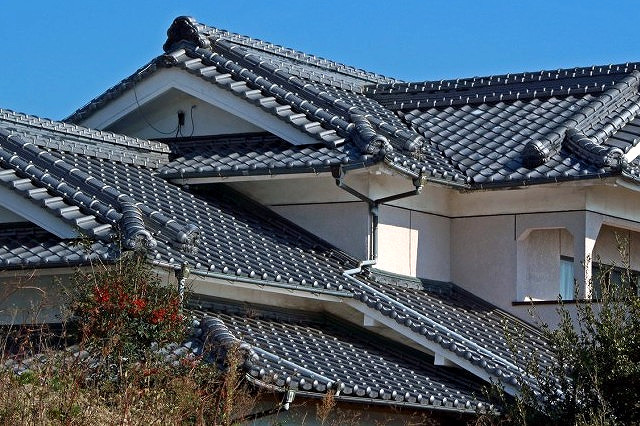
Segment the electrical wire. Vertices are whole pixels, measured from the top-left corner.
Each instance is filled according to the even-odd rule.
[[[190,119],[192,126],[191,132],[189,136],[189,137],[193,136],[195,129],[195,127],[193,115],[193,111],[196,107],[196,105],[192,105],[190,111]]]
[[[177,137],[177,131],[181,130],[180,129],[180,124],[176,128],[171,131],[167,132],[162,131],[157,128],[150,123],[145,116],[142,111],[137,94],[136,86],[136,82],[134,80],[133,87],[134,95],[137,107],[136,109],[140,116],[147,125],[157,132],[164,135],[172,135],[175,131]],[[140,73],[144,72],[144,69],[140,72]]]

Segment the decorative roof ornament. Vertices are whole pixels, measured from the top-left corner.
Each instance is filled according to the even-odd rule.
[[[350,118],[353,125],[351,129],[351,134],[353,139],[365,156],[366,155],[376,155],[380,153],[384,154],[392,152],[393,148],[386,137],[376,132],[365,115],[359,114],[351,114]]]
[[[564,145],[579,157],[599,167],[607,167],[617,171],[621,170],[627,164],[623,151],[619,148],[605,146],[596,142],[582,133],[574,129],[568,129],[566,133]]]
[[[167,31],[167,39],[163,46],[164,51],[167,52],[174,50],[182,44],[187,43],[194,46],[204,48],[208,48],[212,45],[207,37],[200,33],[196,26],[197,22],[194,18],[187,16],[180,16],[175,19]]]
[[[143,249],[152,249],[157,246],[157,242],[145,227],[141,211],[133,202],[121,202],[120,205],[122,217],[120,223],[123,234],[123,244],[126,249],[134,250]]]

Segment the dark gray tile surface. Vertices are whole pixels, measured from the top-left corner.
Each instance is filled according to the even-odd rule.
[[[165,170],[168,177],[176,177],[181,168],[192,176],[223,176],[314,171],[313,163],[336,161],[329,152],[344,145],[351,146],[348,161],[361,155],[364,161],[351,163],[352,167],[382,162],[408,175],[460,187],[473,188],[515,186],[620,175],[633,180],[635,175],[620,157],[638,142],[636,117],[640,108],[638,92],[638,63],[543,71],[461,79],[407,83],[201,24],[190,18],[180,17],[171,25],[165,48],[167,52],[69,117],[70,122],[82,120],[144,78],[163,67],[177,67],[227,90],[275,116],[316,139],[319,143],[306,146],[282,146],[273,153],[257,145],[237,147],[239,152],[219,150],[195,159],[179,158]],[[579,133],[567,138],[568,129]]]
[[[247,313],[227,305],[217,310],[197,311],[200,341],[213,341],[214,346],[236,344],[248,351],[246,367],[250,375],[262,382],[270,383],[279,387],[321,394],[329,389],[340,390],[337,399],[370,401],[392,405],[401,404],[430,409],[454,409],[460,411],[474,412],[485,403],[482,390],[485,383],[461,369],[433,366],[433,357],[374,335],[366,331],[332,318],[305,314],[290,314],[285,311],[264,312],[253,308]]]
[[[178,140],[164,140],[171,146],[172,152],[171,161],[158,170],[164,178],[177,178],[242,175],[257,174],[261,175],[270,173],[275,174],[313,172],[328,172],[332,166],[360,167],[369,160],[363,158],[357,147],[350,143],[346,143],[338,147],[331,148],[321,144],[302,147],[296,147],[281,139],[268,133],[259,134],[228,135]]]
[[[461,358],[485,370],[491,376],[500,378],[505,383],[516,386],[523,375],[522,369],[530,360],[531,354],[536,354],[542,368],[552,362],[551,350],[538,330],[509,314],[450,283],[441,283],[435,284],[422,280],[394,275],[375,270],[366,276],[359,276],[361,284],[354,284],[351,288],[355,298],[371,309],[375,310],[392,319],[401,327],[405,327],[412,332],[437,344],[454,359]],[[516,347],[518,352],[513,352],[510,345]],[[512,339],[511,345],[506,339]]]
[[[109,248],[103,243],[98,241],[92,242],[87,246],[75,241],[65,241],[31,224],[4,224],[0,231],[0,269],[19,268],[72,266],[87,264],[92,261],[104,261],[110,258]]]
[[[45,149],[50,121],[45,124],[35,122],[19,129],[6,130],[13,122],[0,119],[0,166],[6,170],[0,173],[0,183],[14,189],[37,205],[42,205],[76,225],[84,235],[107,242],[118,229],[124,234],[145,235],[156,244],[148,246],[155,262],[176,267],[186,262],[194,273],[216,276],[229,276],[258,283],[347,294],[342,270],[355,266],[358,262],[261,206],[253,204],[242,196],[224,187],[218,187],[193,195],[159,177],[153,168],[90,155],[64,147]],[[95,135],[81,136],[82,130],[72,137],[83,143],[96,145],[101,149],[110,147],[111,142],[102,141]],[[138,211],[133,218],[127,216],[124,200]],[[195,229],[198,237],[191,241],[188,233]]]

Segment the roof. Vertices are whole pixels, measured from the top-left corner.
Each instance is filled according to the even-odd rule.
[[[334,389],[338,400],[476,413],[478,409],[489,405],[482,395],[484,382],[463,370],[433,365],[433,357],[383,338],[331,316],[268,310],[252,307],[250,311],[228,303],[209,304],[209,308],[198,312],[199,340],[189,346],[198,348],[201,341],[208,342],[219,348],[235,344],[245,351],[246,361],[244,365],[248,373],[258,385],[271,385],[281,389],[292,389],[301,394],[320,397],[329,390]]]
[[[168,39],[164,46],[166,54],[157,58],[68,117],[66,121],[79,123],[142,80],[167,67],[182,70],[219,88],[226,90],[243,99],[251,106],[259,108],[316,140],[318,144],[316,148],[327,147],[331,149],[350,143],[357,148],[357,162],[360,166],[372,160],[385,162],[413,177],[423,175],[434,180],[443,180],[455,184],[464,184],[465,180],[442,155],[391,111],[381,106],[378,102],[363,95],[364,85],[380,83],[391,83],[395,80],[359,70],[261,42],[254,42],[249,39],[197,23],[193,18],[178,17],[168,31]],[[250,169],[246,168],[223,175],[242,174]],[[422,158],[419,163],[411,157]],[[283,155],[281,161],[289,162]],[[347,165],[353,160],[349,156]]]
[[[161,161],[151,163],[150,158],[135,160],[139,148],[155,142],[139,141],[133,147],[113,142],[122,139],[131,144],[135,141],[116,135],[0,110],[0,185],[22,196],[38,209],[42,207],[53,217],[62,219],[77,229],[81,235],[110,245],[116,235],[121,235],[125,249],[145,247],[155,263],[177,268],[186,262],[193,273],[215,277],[232,277],[263,285],[310,288],[315,290],[340,293],[346,284],[341,270],[357,265],[357,261],[262,206],[257,205],[226,187],[215,187],[197,194],[190,193],[162,179],[155,168]],[[6,267],[45,266],[48,254],[37,250],[37,240],[32,240],[34,256]],[[52,128],[65,126],[65,133],[58,133],[52,138]],[[164,153],[166,145],[157,143]],[[47,235],[47,239],[55,241],[54,235]],[[62,239],[57,239],[58,244],[67,245]],[[114,149],[119,155],[109,155]]]
[[[343,168],[365,167],[373,163],[382,163],[411,178],[418,178],[468,189],[516,186],[581,179],[598,179],[609,176],[621,176],[638,183],[638,162],[627,153],[639,144],[638,63],[633,63],[415,83],[407,83],[201,24],[189,17],[178,17],[171,26],[164,46],[165,53],[70,116],[67,121],[80,122],[142,80],[164,67],[176,68],[231,92],[316,139],[318,144],[299,145],[293,141],[280,141],[273,152],[257,143],[210,147],[197,156],[179,154],[162,170],[166,178],[232,176],[264,174],[317,172],[339,163]]]
[[[358,282],[353,281],[352,289],[355,299],[362,303],[355,307],[367,315],[377,311],[407,332],[414,341],[426,346],[435,347],[459,365],[476,366],[483,370],[487,376],[496,377],[506,384],[517,387],[521,381],[528,380],[522,369],[534,353],[541,367],[545,368],[552,360],[551,350],[539,330],[453,284],[402,276],[373,269],[358,277]],[[513,347],[518,349],[514,354]]]

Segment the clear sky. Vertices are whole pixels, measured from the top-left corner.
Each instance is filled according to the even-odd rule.
[[[161,53],[167,29],[177,15],[191,15],[201,22],[405,80],[419,81],[636,61],[640,61],[639,31],[640,1],[588,1],[451,0],[445,1],[410,0],[323,0],[301,1],[268,0],[190,1],[185,0],[11,1],[6,0],[0,9],[0,107],[56,119],[63,118]]]

